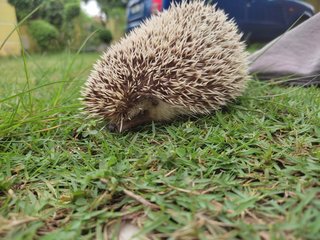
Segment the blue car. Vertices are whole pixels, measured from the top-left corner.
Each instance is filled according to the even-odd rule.
[[[296,0],[207,0],[207,4],[217,4],[217,7],[223,9],[229,16],[229,17],[234,19],[243,35],[245,40],[252,42],[267,42],[275,38],[283,33],[289,28],[302,22],[314,15],[314,10],[313,6],[302,1]],[[181,0],[129,0],[127,7],[127,32],[138,26],[145,19],[151,16],[154,12],[168,9],[173,2],[181,2]]]

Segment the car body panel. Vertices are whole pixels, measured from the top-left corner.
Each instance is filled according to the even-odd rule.
[[[244,35],[244,39],[263,42],[269,41],[277,37],[288,29],[300,18],[301,21],[306,19],[314,15],[314,10],[311,5],[297,0],[218,0],[207,0],[207,4],[216,4],[217,7],[224,10],[237,24],[240,30]],[[127,11],[128,22],[127,29],[128,32],[139,25],[142,21],[151,16],[152,0],[130,0],[128,4]],[[168,9],[173,2],[181,2],[181,0],[162,0],[162,10]]]
[[[269,41],[280,35],[287,30],[302,16],[301,20],[304,20],[310,17],[314,14],[314,10],[312,6],[301,1],[293,0],[238,0],[234,1],[209,1],[213,4],[217,4],[217,7],[223,9],[229,16],[235,20],[241,32],[243,32],[245,38],[251,41]]]

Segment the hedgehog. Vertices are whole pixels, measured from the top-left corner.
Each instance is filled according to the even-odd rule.
[[[97,117],[107,122],[111,132],[122,132],[133,128],[137,126],[153,122],[167,122],[183,115],[198,115],[209,114],[225,105],[243,93],[248,79],[248,66],[245,45],[235,23],[221,10],[213,6],[200,1],[195,2],[175,4],[165,11],[154,15],[125,36],[117,43],[110,46],[94,66],[82,91],[85,112],[90,116]]]

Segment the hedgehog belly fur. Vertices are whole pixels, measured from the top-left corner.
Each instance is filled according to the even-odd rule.
[[[150,118],[154,121],[169,121],[179,116],[180,115],[186,115],[191,114],[193,113],[186,108],[185,108],[177,106],[174,106],[163,101],[159,101],[157,106],[154,107],[149,110],[149,114]]]

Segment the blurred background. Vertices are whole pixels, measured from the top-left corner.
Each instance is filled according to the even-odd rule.
[[[0,0],[0,44],[2,44],[18,22],[24,21],[19,28],[19,33],[15,31],[5,44],[0,51],[0,55],[18,55],[21,51],[21,44],[29,53],[42,52],[52,52],[61,51],[67,49],[74,51],[78,50],[87,38],[93,33],[97,31],[85,44],[83,51],[101,51],[113,40],[117,40],[124,34],[126,21],[125,20],[126,3],[114,0],[82,0]],[[38,7],[41,6],[32,15],[28,17],[29,14]]]
[[[86,41],[82,51],[102,51],[113,41],[117,41],[125,34],[141,24],[141,22],[156,12],[165,10],[174,2],[181,2],[177,0],[0,0],[0,56],[17,55],[21,54],[21,46],[30,53],[56,52],[65,50],[76,51],[81,48],[82,44]],[[234,19],[243,33],[243,39],[249,43],[264,43],[272,40],[288,29],[306,20],[319,11],[320,5],[320,0],[301,1],[297,0],[224,0],[208,0],[208,4],[215,4],[229,14],[229,17]],[[19,28],[10,35],[12,31],[19,22]]]

